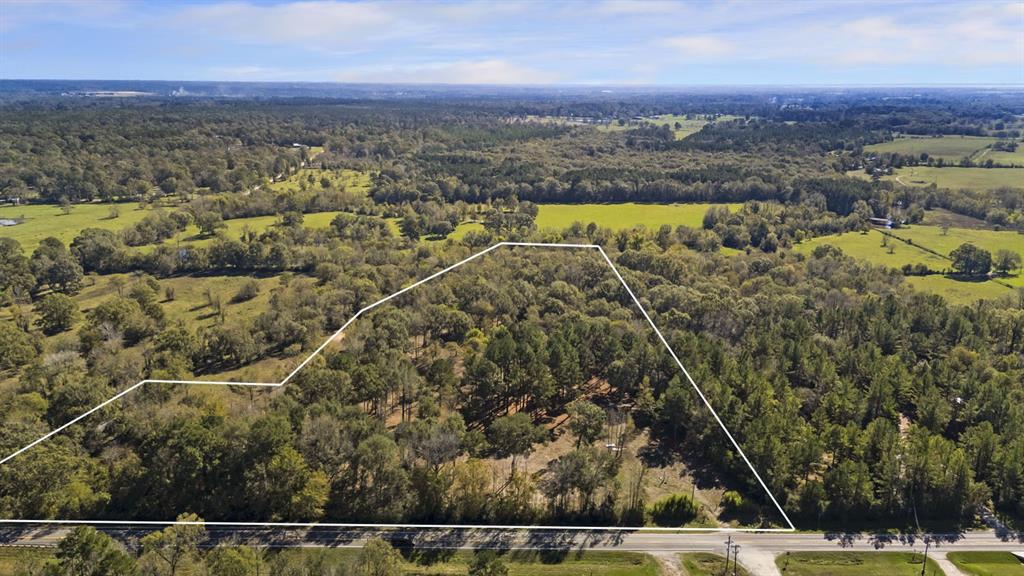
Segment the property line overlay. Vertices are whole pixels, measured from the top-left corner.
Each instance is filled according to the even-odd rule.
[[[343,523],[176,521],[147,520],[143,521],[97,520],[0,519],[0,523],[74,525],[131,525],[150,526],[193,525],[280,528],[369,528],[392,529],[404,528],[433,529],[556,530],[598,531],[697,532],[795,532],[795,526],[693,378],[602,246],[594,244],[554,243],[501,241],[360,309],[311,353],[280,382],[249,382],[145,379],[119,392],[110,398],[0,460],[2,465],[142,386],[149,383],[168,384],[241,386],[274,388],[284,386],[301,370],[362,315],[395,298],[501,247],[549,248],[558,249],[590,249],[598,251],[690,384],[788,525],[788,528],[752,528],[652,527],[512,525],[403,524]]]

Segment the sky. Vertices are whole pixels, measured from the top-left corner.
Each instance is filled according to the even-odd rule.
[[[652,85],[960,85],[1024,84],[1024,0],[876,2],[827,0],[678,2],[669,0],[519,1],[228,1],[188,2],[0,0],[0,78],[360,82],[486,84]]]

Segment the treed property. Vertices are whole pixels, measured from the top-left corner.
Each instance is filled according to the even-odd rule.
[[[986,507],[1012,522],[1024,513],[1024,297],[1019,280],[1024,191],[1008,186],[944,188],[882,177],[909,169],[1023,171],[1015,167],[941,165],[923,153],[865,149],[904,134],[985,137],[1006,150],[1019,141],[1024,98],[940,90],[921,100],[893,101],[878,93],[636,96],[622,101],[606,97],[465,98],[459,101],[177,100],[5,102],[0,110],[0,217],[16,222],[0,229],[0,370],[0,447],[6,455],[142,378],[277,380],[361,307],[502,239],[599,244],[609,253],[799,528],[973,526]],[[730,526],[779,526],[781,520],[601,261],[584,254],[510,251],[496,254],[370,315],[280,392],[150,386],[0,467],[0,516],[31,518],[171,518],[188,511],[208,520],[264,520]]]

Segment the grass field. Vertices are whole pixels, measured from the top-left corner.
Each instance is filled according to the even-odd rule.
[[[1024,576],[1024,563],[1008,552],[952,552],[947,555],[947,559],[965,573],[974,576]]]
[[[293,191],[299,190],[301,180],[313,177],[313,182],[307,182],[308,189],[317,191],[321,186],[321,179],[326,176],[334,188],[343,188],[348,191],[368,192],[372,184],[368,173],[351,170],[322,170],[318,168],[303,169],[281,181],[269,184],[268,189],[278,192]]]
[[[112,230],[119,230],[140,221],[149,213],[148,209],[140,210],[137,204],[127,203],[114,204],[108,203],[73,204],[69,214],[65,215],[58,205],[29,205],[0,207],[0,219],[20,219],[24,217],[25,221],[14,226],[0,227],[0,237],[11,237],[19,242],[26,254],[30,254],[44,238],[53,236],[68,244],[82,229],[91,227]],[[115,208],[120,215],[116,218],[110,218],[111,208]]]
[[[998,138],[990,137],[962,136],[946,136],[944,137],[898,137],[891,141],[869,145],[864,147],[865,152],[884,153],[897,153],[918,156],[924,152],[934,158],[941,158],[947,161],[958,161],[965,157],[970,157],[984,148],[996,142]]]
[[[716,554],[706,553],[687,553],[680,555],[682,564],[686,574],[689,576],[721,576],[725,567],[725,557]],[[749,576],[749,572],[740,566],[736,571],[737,576]],[[733,571],[730,567],[730,575]]]
[[[983,162],[991,158],[997,165],[1024,167],[1024,142],[1014,152],[983,150],[973,158],[977,162]]]
[[[1006,186],[1011,187],[1024,187],[1024,168],[986,168],[936,167],[919,166],[903,168],[896,170],[893,175],[882,176],[882,180],[893,181],[909,186],[928,186],[934,183],[937,187],[953,189],[994,189]],[[861,170],[847,173],[858,178],[869,179],[871,178]]]
[[[225,227],[219,231],[229,238],[238,239],[246,229],[259,233],[265,231],[279,221],[280,217],[275,215],[224,220]],[[198,228],[194,225],[190,225],[173,238],[164,242],[168,244],[186,244],[194,246],[205,246],[212,242],[215,237],[209,236],[201,236]],[[328,228],[332,220],[342,212],[338,211],[303,214],[303,227],[315,229]]]
[[[946,235],[942,233],[941,227],[921,225],[914,225],[892,231],[893,235],[903,239],[911,240],[915,245],[926,247],[947,256],[954,250],[964,243],[971,243],[994,254],[999,250],[1004,249],[1014,251],[1024,257],[1024,235],[1013,231],[999,231],[979,229],[957,228],[950,228]],[[1014,286],[1024,286],[1024,275],[1018,275],[1000,280]],[[904,245],[896,248],[909,249],[913,247]]]
[[[676,140],[680,140],[688,136],[701,130],[702,127],[709,122],[703,118],[697,119],[687,119],[685,115],[661,115],[647,121],[659,126],[666,124],[673,128]],[[679,128],[674,128],[677,121],[682,126]]]
[[[621,204],[540,204],[536,224],[539,229],[564,229],[578,221],[585,225],[592,222],[604,227],[615,229],[628,229],[638,225],[643,225],[650,229],[655,230],[665,223],[674,227],[681,225],[697,228],[702,227],[703,218],[708,209],[717,204],[648,204],[625,203]],[[734,211],[740,208],[742,204],[724,204]]]
[[[830,552],[822,553],[799,552],[782,554],[775,559],[777,565],[784,576],[920,576],[923,558],[921,554],[898,552],[863,553],[849,552]],[[929,558],[926,576],[943,575],[942,571]]]
[[[943,271],[951,267],[950,261],[896,239],[890,238],[887,247],[882,247],[883,233],[873,229],[866,234],[852,232],[815,238],[796,245],[794,251],[809,255],[817,245],[830,244],[842,249],[845,254],[855,258],[898,269],[907,264],[924,264],[933,270]],[[892,231],[902,237],[912,238],[916,244],[928,247],[942,254],[947,254],[964,242],[979,241],[977,245],[984,247],[996,246],[1018,248],[1024,255],[1024,236],[1015,233],[961,228],[951,228],[947,236],[942,236],[940,227],[916,225],[912,227]],[[942,295],[952,303],[969,304],[981,299],[993,299],[1014,295],[1011,289],[992,281],[976,282],[961,281],[939,275],[906,277],[906,282],[918,290]],[[1000,280],[1009,284],[1024,285],[1020,276]],[[929,241],[937,234],[943,240],[933,244]]]

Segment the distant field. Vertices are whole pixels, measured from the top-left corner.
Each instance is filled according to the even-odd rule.
[[[775,562],[784,576],[920,576],[923,558],[922,554],[898,552],[874,552],[868,553],[846,552],[828,552],[822,553],[798,552],[779,555]],[[929,558],[927,575],[943,573]]]
[[[893,175],[882,176],[882,180],[893,181],[909,186],[928,186],[934,183],[941,188],[958,189],[962,188],[977,189],[994,189],[1005,186],[1012,187],[1024,187],[1024,168],[975,168],[945,167],[941,168],[922,166],[897,169]],[[864,179],[871,179],[862,170],[848,172],[849,175]]]
[[[829,244],[839,247],[846,254],[855,258],[897,269],[907,264],[924,264],[933,270],[943,271],[951,267],[951,261],[896,239],[890,238],[887,247],[882,247],[883,233],[873,229],[866,234],[855,232],[819,237],[794,245],[794,251],[809,255],[818,245]],[[996,241],[1005,244],[1001,247],[1019,248],[1024,255],[1024,245],[1014,243],[1024,242],[1024,236],[1015,233],[959,228],[951,228],[941,242],[930,243],[931,236],[942,233],[938,227],[916,225],[909,228],[892,231],[902,236],[908,233],[918,234],[912,238],[916,244],[926,246],[942,254],[947,254],[964,242],[975,241],[982,247],[992,247]],[[1012,295],[1012,291],[1006,287],[991,281],[979,282],[965,282],[939,275],[906,277],[906,281],[917,290],[943,295],[952,303],[969,304],[981,299],[993,299]],[[1001,280],[1011,284],[1023,284],[1019,276]],[[894,253],[889,254],[889,246]]]
[[[996,142],[998,138],[990,137],[962,136],[945,136],[943,137],[898,137],[891,141],[865,146],[864,150],[868,152],[881,153],[897,153],[918,156],[923,153],[935,158],[941,158],[947,161],[958,161],[965,157],[969,157],[986,147]]]
[[[709,122],[703,118],[697,119],[687,119],[685,115],[660,115],[653,119],[648,120],[649,123],[657,125],[668,125],[673,129],[676,140],[680,140],[688,136],[701,130],[702,127]],[[680,124],[680,128],[675,127],[676,122]]]
[[[931,269],[940,271],[951,267],[948,260],[890,238],[888,247],[881,246],[885,236],[873,228],[865,234],[854,232],[819,237],[808,240],[794,246],[794,250],[809,255],[818,245],[829,244],[839,247],[847,255],[877,264],[899,269],[906,264],[925,264]],[[889,254],[889,246],[894,251]]]
[[[268,189],[280,192],[291,190],[295,191],[299,190],[301,180],[307,180],[307,187],[311,190],[321,189],[321,179],[326,176],[333,187],[338,188],[344,187],[347,191],[369,192],[371,185],[371,181],[368,173],[351,170],[322,170],[318,168],[303,169],[284,180],[269,184]],[[308,182],[309,176],[313,176],[313,182]]]
[[[276,215],[242,218],[224,220],[225,227],[219,231],[229,238],[238,239],[246,229],[259,233],[265,231],[279,221],[280,217]],[[194,225],[190,225],[176,236],[164,242],[168,244],[185,244],[193,246],[204,246],[210,244],[214,238],[210,236],[200,236],[200,230]],[[303,227],[314,229],[329,228],[331,222],[341,211],[324,212],[303,214]]]
[[[1013,231],[1002,231],[962,228],[950,228],[944,236],[941,227],[924,225],[912,225],[902,228],[891,230],[892,234],[900,238],[912,240],[915,244],[927,247],[948,256],[951,252],[964,243],[968,242],[994,253],[998,250],[1005,249],[1015,251],[1024,256],[1024,234]]]
[[[1024,143],[1021,143],[1014,152],[983,150],[978,155],[973,158],[976,162],[983,162],[991,158],[994,163],[1001,165],[1024,167]]]
[[[112,230],[119,230],[140,221],[149,213],[148,209],[140,210],[137,204],[127,203],[91,203],[89,204],[73,204],[69,214],[65,215],[57,205],[29,205],[0,207],[0,219],[15,219],[26,218],[22,224],[0,227],[0,237],[11,237],[19,242],[26,254],[30,254],[45,237],[56,237],[68,245],[82,229],[91,227]],[[120,215],[116,218],[110,218],[111,208],[115,208]]]
[[[717,554],[705,553],[686,553],[680,555],[682,563],[686,573],[690,576],[719,576],[724,573],[726,558]],[[737,576],[749,576],[749,572],[741,566],[735,571]],[[733,569],[730,568],[729,574],[733,574]]]
[[[974,576],[1024,576],[1024,563],[1008,552],[952,552],[947,554],[947,559],[965,573]]]
[[[578,221],[585,225],[592,222],[604,227],[615,229],[628,229],[641,224],[654,231],[664,224],[674,227],[681,225],[697,228],[702,227],[704,215],[710,207],[722,204],[648,204],[624,203],[622,204],[544,204],[540,206],[536,224],[539,229],[564,229]],[[724,204],[733,211],[738,210],[743,204]]]

